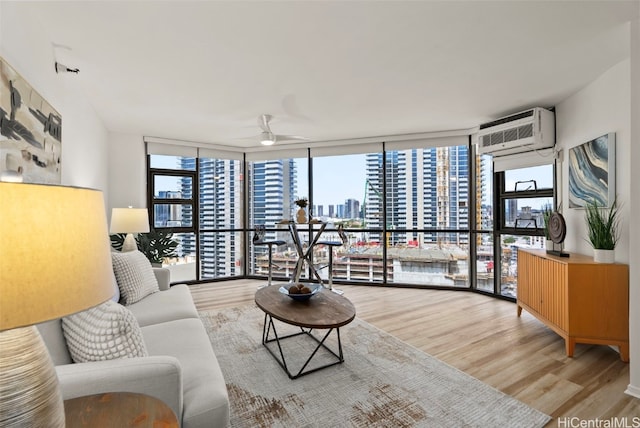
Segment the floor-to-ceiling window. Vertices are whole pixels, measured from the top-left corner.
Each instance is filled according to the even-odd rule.
[[[171,270],[172,282],[208,280],[244,276],[244,163],[242,154],[194,147],[187,145],[176,145],[147,141],[148,165],[148,191],[150,211],[154,228],[171,232],[178,245],[176,257],[166,259],[163,265]]]
[[[474,193],[476,194],[475,225],[473,232],[475,244],[475,279],[474,283],[477,290],[508,298],[515,298],[517,294],[517,248],[544,248],[544,224],[543,215],[546,210],[555,210],[555,182],[555,153],[550,149],[501,156],[486,154],[475,155],[475,168]]]
[[[234,159],[222,159],[218,157],[206,157],[201,154],[198,159],[199,204],[198,205],[199,221],[198,225],[200,280],[240,276],[244,275],[243,259],[244,245],[243,209],[244,205],[243,178],[243,161]]]
[[[155,154],[149,156],[148,181],[148,193],[151,221],[151,225],[154,229],[172,233],[172,238],[178,242],[175,256],[164,260],[163,265],[171,270],[172,281],[192,281],[198,279],[197,272],[196,241],[197,219],[193,216],[197,211],[198,190],[199,190],[196,168],[196,157],[184,152],[184,156],[177,156],[169,154]]]
[[[494,250],[496,265],[499,273],[497,294],[509,297],[516,297],[517,289],[517,248],[544,248],[544,223],[543,216],[544,210],[554,210],[554,168],[553,163],[531,167],[505,169],[496,173],[495,178],[495,187],[497,194],[497,203],[498,211],[494,217],[497,221],[495,235],[499,243]]]
[[[475,155],[467,135],[442,138],[275,150],[246,153],[245,163],[235,154],[229,157],[208,154],[199,148],[196,156],[174,156],[174,169],[158,164],[163,156],[150,154],[150,176],[164,178],[153,181],[152,189],[155,221],[176,229],[184,259],[194,258],[190,279],[199,281],[240,276],[266,277],[268,272],[267,247],[251,244],[256,226],[266,226],[266,239],[284,240],[285,244],[274,248],[272,269],[274,279],[290,279],[297,256],[288,229],[288,222],[295,218],[295,200],[304,197],[309,199],[308,215],[327,223],[323,239],[338,240],[337,227],[345,228],[347,240],[343,246],[334,249],[334,280],[355,283],[460,288],[470,288],[510,298],[515,296],[517,271],[515,255],[519,246],[542,247],[541,211],[553,206],[553,165],[548,160],[530,167],[488,155]],[[329,246],[316,246],[312,261],[324,267],[328,261]],[[300,226],[304,240],[310,240],[314,233],[314,226]],[[164,184],[167,177],[173,177],[173,185]],[[309,281],[308,268],[301,277]],[[320,269],[320,275],[325,279],[327,270]]]
[[[475,183],[475,210],[474,214],[475,220],[474,236],[475,250],[475,288],[490,293],[494,293],[495,285],[494,277],[495,271],[494,248],[494,213],[493,162],[492,155],[477,155],[475,159],[474,171]]]
[[[333,260],[333,280],[375,284],[383,283],[385,271],[381,235],[383,231],[381,225],[384,218],[380,203],[382,195],[382,175],[378,162],[372,162],[372,158],[376,158],[381,154],[382,144],[364,147],[359,150],[344,150],[311,150],[312,162],[312,190],[311,199],[315,215],[328,224],[321,240],[339,242],[337,227],[343,227],[348,241],[343,246],[335,248],[328,245],[320,245],[315,248],[313,261],[323,268],[320,272],[321,278],[327,278],[328,270],[329,251],[334,251],[337,255]],[[366,149],[378,151],[372,153]]]
[[[387,271],[387,283],[451,287],[469,287],[469,208],[470,204],[469,183],[469,145],[459,145],[433,146],[386,151],[385,166],[385,241],[387,248],[386,258],[390,267]]]
[[[248,230],[249,254],[248,275],[267,276],[269,267],[268,254],[268,247],[264,245],[253,245],[252,237],[255,233],[256,226],[264,226],[265,230],[264,242],[278,240],[285,241],[285,245],[273,248],[272,261],[272,273],[274,278],[289,278],[292,274],[296,259],[296,254],[288,229],[288,220],[294,218],[296,207],[294,200],[308,195],[308,187],[307,174],[308,163],[307,150],[296,153],[290,152],[265,156],[254,155],[247,163],[248,189]],[[307,278],[305,273],[303,279]],[[288,157],[292,155],[297,157]]]

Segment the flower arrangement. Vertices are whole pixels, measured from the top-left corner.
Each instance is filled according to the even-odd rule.
[[[294,201],[294,202],[298,207],[303,208],[307,207],[308,205],[308,201],[307,197],[299,197],[299,198]]]

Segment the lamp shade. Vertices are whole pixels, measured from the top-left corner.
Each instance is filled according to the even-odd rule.
[[[0,182],[0,331],[26,326],[65,316],[97,305],[107,300],[113,295],[112,270],[108,232],[102,192],[91,189],[59,186]]]
[[[110,230],[111,233],[144,233],[149,232],[150,228],[149,227],[148,213],[146,208],[113,208],[111,217]]]

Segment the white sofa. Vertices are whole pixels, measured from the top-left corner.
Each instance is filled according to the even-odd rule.
[[[199,318],[188,287],[183,284],[169,287],[169,273],[166,269],[154,268],[160,290],[127,307],[134,315],[139,323],[149,356],[82,363],[73,363],[66,344],[60,319],[37,325],[55,365],[64,399],[100,393],[117,391],[143,393],[160,399],[172,408],[184,428],[225,427],[229,424],[229,402],[225,382],[205,329]]]

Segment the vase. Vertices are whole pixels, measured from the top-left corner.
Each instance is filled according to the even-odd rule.
[[[299,208],[297,212],[296,213],[296,221],[298,224],[302,224],[307,223],[307,217],[306,212],[304,208]]]
[[[615,251],[613,250],[594,249],[594,261],[600,263],[614,263],[615,261]]]
[[[545,249],[548,251],[553,251],[554,249],[554,244],[552,240],[548,239],[546,239],[545,242]]]

